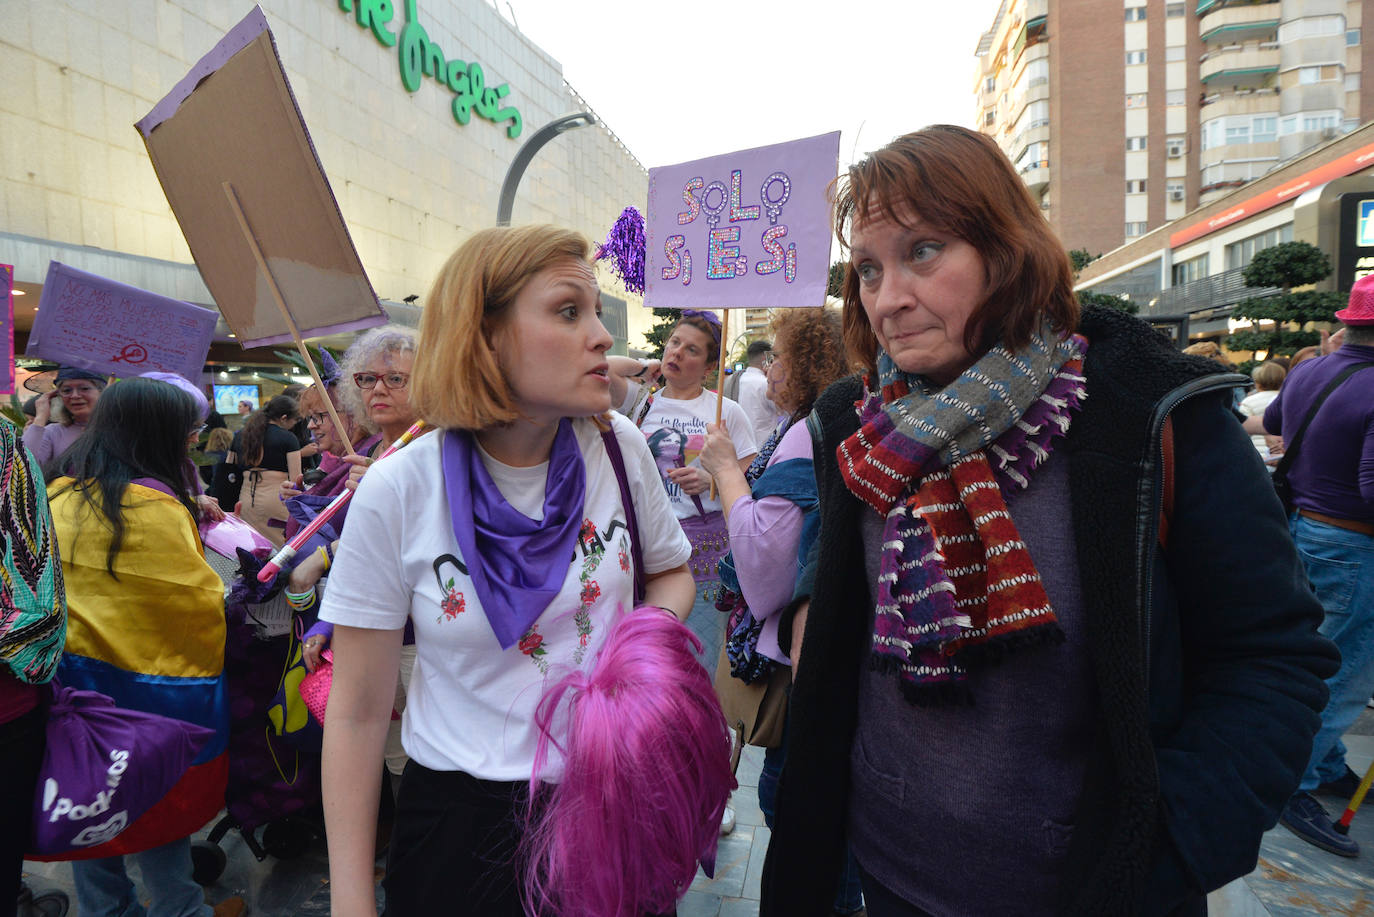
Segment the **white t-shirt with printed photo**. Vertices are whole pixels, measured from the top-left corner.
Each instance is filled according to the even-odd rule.
[[[639,427],[648,443],[659,475],[676,517],[682,519],[699,515],[694,501],[667,477],[667,471],[673,467],[686,466],[700,467],[699,456],[705,445],[706,424],[715,422],[717,394],[704,389],[702,394],[691,400],[666,398],[661,391],[655,395],[651,407]],[[741,459],[759,451],[752,426],[747,416],[738,403],[727,398],[722,401],[722,422],[736,448],[737,457]],[[711,499],[709,490],[698,495],[705,513],[722,510],[719,499]]]
[[[530,779],[538,735],[532,716],[545,688],[574,668],[589,669],[617,610],[633,608],[633,553],[617,479],[598,430],[588,419],[573,422],[587,473],[582,529],[563,588],[517,644],[502,650],[480,604],[455,537],[442,472],[442,432],[423,437],[370,468],[353,498],[320,616],[334,624],[373,629],[398,629],[413,620],[417,655],[402,723],[402,741],[408,755],[425,767],[442,771],[462,771],[484,780],[513,781]],[[651,575],[685,564],[692,550],[669,508],[642,434],[625,418],[612,414],[635,506],[646,574]],[[512,506],[534,518],[542,511],[547,464],[528,469],[505,466],[479,452],[497,487]]]

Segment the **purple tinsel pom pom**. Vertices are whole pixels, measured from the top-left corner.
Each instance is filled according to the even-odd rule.
[[[635,207],[631,206],[624,209],[612,227],[605,241],[598,249],[594,261],[609,257],[614,271],[622,280],[627,290],[642,294],[645,289],[645,266],[646,240],[643,216]]]

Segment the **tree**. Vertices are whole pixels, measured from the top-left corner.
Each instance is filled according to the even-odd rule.
[[[1101,254],[1095,255],[1090,254],[1087,249],[1075,249],[1067,251],[1072,264],[1073,271],[1076,276],[1091,262],[1101,257]]]
[[[680,314],[677,310],[654,308],[652,312],[656,322],[645,335],[650,358],[661,358],[668,338],[672,330],[677,324]]]
[[[1334,313],[1344,305],[1348,294],[1338,292],[1292,291],[1293,287],[1313,284],[1326,278],[1333,271],[1327,254],[1310,243],[1294,241],[1279,244],[1256,253],[1242,275],[1248,287],[1280,287],[1281,293],[1245,299],[1234,308],[1232,317],[1248,319],[1255,323],[1251,329],[1234,332],[1226,343],[1231,351],[1265,351],[1269,354],[1291,355],[1301,347],[1320,344],[1320,332],[1303,329],[1310,322],[1334,322]],[[1260,327],[1260,320],[1272,321],[1272,325]]]
[[[843,298],[843,286],[845,273],[846,263],[842,261],[837,261],[830,266],[828,278],[827,291],[827,296],[839,298]]]
[[[1116,309],[1134,315],[1139,309],[1139,305],[1127,298],[1113,294],[1088,291],[1079,291],[1077,297],[1081,306],[1085,307],[1093,305]]]

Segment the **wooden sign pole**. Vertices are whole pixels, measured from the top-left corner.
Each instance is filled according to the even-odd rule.
[[[727,346],[730,309],[722,309],[721,334],[718,357],[717,400],[715,418],[715,424],[719,427],[722,421],[723,401],[723,388],[726,375],[725,369],[726,350]],[[716,483],[712,476],[709,492],[709,497],[714,500],[716,496]]]
[[[249,224],[232,184],[226,181],[221,184],[258,267],[266,279],[268,286],[312,378],[322,396],[322,400],[348,455],[354,455],[351,440],[334,406],[327,389],[292,317]]]

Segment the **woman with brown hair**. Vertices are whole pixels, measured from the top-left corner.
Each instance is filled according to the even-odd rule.
[[[251,414],[241,430],[235,434],[224,464],[229,474],[239,476],[237,514],[278,547],[282,546],[287,512],[279,497],[281,483],[299,478],[301,474],[301,445],[291,430],[299,420],[298,402],[288,396],[278,395],[260,410]],[[217,493],[222,506],[227,502]]]
[[[833,226],[848,256],[843,298],[846,341],[866,372],[827,389],[810,417],[822,527],[797,590],[802,599],[779,627],[779,646],[794,662],[788,745],[763,881],[761,915],[799,917],[829,913],[846,837],[859,864],[870,917],[986,913],[1205,914],[1205,893],[1253,869],[1260,841],[1301,777],[1335,660],[1266,473],[1229,409],[1231,377],[1178,353],[1146,324],[1115,309],[1078,309],[1067,254],[994,140],[961,127],[933,126],[899,138],[850,169],[838,182]]]

